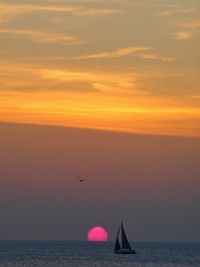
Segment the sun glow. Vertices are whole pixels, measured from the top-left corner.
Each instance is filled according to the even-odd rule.
[[[87,235],[87,240],[91,242],[104,242],[108,240],[108,235],[107,231],[103,228],[99,226],[96,226],[89,230],[88,234]]]
[[[110,95],[108,98],[106,94],[92,93],[79,93],[58,91],[56,92],[31,92],[27,93],[23,92],[15,92],[0,93],[0,121],[5,121],[23,123],[54,125],[83,128],[98,129],[133,133],[174,135],[191,136],[199,136],[199,130],[196,123],[200,118],[200,109],[196,107],[177,107],[160,98],[141,96],[130,96],[129,98]]]

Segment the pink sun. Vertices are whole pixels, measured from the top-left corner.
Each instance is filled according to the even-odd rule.
[[[108,235],[107,231],[103,228],[99,226],[98,226],[91,228],[87,234],[87,239],[88,241],[97,242],[104,242],[108,240]]]

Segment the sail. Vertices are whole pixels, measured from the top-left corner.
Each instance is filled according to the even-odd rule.
[[[121,249],[118,237],[117,238],[115,244],[114,251],[119,251]]]
[[[131,250],[131,247],[126,236],[123,226],[123,224],[121,224],[121,228],[122,242],[122,249],[127,249]]]
[[[121,249],[118,237],[119,235],[120,227],[117,234],[117,236],[115,244],[114,251],[119,251]]]

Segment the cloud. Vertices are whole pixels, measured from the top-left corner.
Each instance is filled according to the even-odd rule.
[[[24,91],[28,92],[33,91],[37,92],[44,91],[48,91],[52,92],[55,91],[76,92],[83,93],[90,92],[107,93],[115,95],[127,94],[141,95],[148,94],[148,92],[140,87],[138,83],[140,78],[139,72],[122,72],[124,73],[114,72],[100,71],[77,69],[72,69],[46,68],[40,64],[20,64],[8,63],[1,61],[0,72],[0,91],[11,91],[22,92]]]
[[[140,69],[136,71],[123,72],[108,70],[95,71],[94,69],[78,68],[50,68],[40,65],[6,63],[1,61],[0,68],[0,117],[4,120],[18,120],[26,122],[54,123],[59,121],[60,125],[66,125],[83,126],[83,122],[92,127],[111,127],[113,124],[119,131],[119,125],[127,130],[134,131],[137,127],[139,131],[148,127],[155,133],[157,129],[152,130],[153,125],[162,125],[163,133],[176,133],[194,135],[195,129],[195,124],[192,126],[190,121],[195,120],[199,122],[200,114],[199,107],[195,107],[186,102],[182,95],[184,91],[180,90],[180,95],[174,96],[171,94],[162,96],[159,92],[163,89],[162,87],[156,92],[157,81],[161,75],[166,75],[166,68],[165,73],[161,70],[155,73],[150,68],[147,72]],[[174,71],[170,68],[170,75],[177,75]],[[193,93],[190,86],[190,94],[197,95],[197,90]],[[152,93],[148,92],[151,88],[151,82],[154,89]],[[189,72],[178,74],[181,78]],[[166,76],[168,83],[171,77]],[[162,84],[167,84],[163,78]],[[177,120],[180,125],[177,127]],[[194,102],[200,100],[190,100]]]
[[[167,57],[157,54],[146,54],[142,55],[142,58],[146,60],[157,60],[167,62],[174,62],[175,60],[175,59],[171,57]]]
[[[67,34],[63,33],[50,33],[38,31],[29,30],[13,29],[0,29],[0,34],[9,35],[16,35],[23,36],[27,38],[35,41],[41,43],[56,43],[72,45],[83,43],[82,41],[77,38],[72,36],[68,36]]]
[[[175,22],[171,24],[177,27],[188,29],[200,29],[200,20],[193,20],[191,21],[191,20],[189,21]]]
[[[105,72],[85,71],[66,70],[52,69],[42,69],[40,72],[42,79],[53,81],[57,83],[60,82],[70,83],[77,82],[87,83],[90,84],[90,87],[96,90],[103,92],[113,92],[117,93],[122,92],[130,92],[135,93],[135,89],[138,93],[137,83],[138,77],[137,73],[116,73],[108,72],[110,73]],[[141,92],[142,95],[145,92]]]
[[[118,50],[108,52],[104,52],[93,54],[88,55],[79,57],[79,58],[84,59],[103,59],[114,58],[118,58],[126,56],[132,54],[149,50],[150,49],[152,48],[147,47],[139,47],[135,46],[137,47],[129,47],[117,49]]]
[[[150,92],[146,89],[142,88],[140,84],[140,80],[142,79],[142,75],[136,71],[128,72],[124,72],[98,71],[94,71],[90,70],[86,71],[82,70],[76,71],[78,70],[56,69],[40,69],[40,75],[43,80],[46,80],[47,83],[59,85],[59,83],[66,84],[66,89],[70,83],[71,88],[76,88],[75,84],[85,84],[89,87],[91,92],[97,92],[112,96],[119,97],[130,96],[141,96],[150,95]],[[86,90],[83,91],[86,92]]]
[[[198,36],[199,36],[200,22],[200,20],[191,20],[189,21],[180,21],[171,23],[172,26],[179,29],[180,30],[176,32],[172,34],[174,40],[187,40],[195,38]]]
[[[200,136],[199,126],[200,116],[200,107],[180,106],[176,101],[173,105],[167,104],[167,100],[162,98],[154,98],[147,96],[133,96],[125,99],[116,96],[108,97],[103,94],[74,94],[73,90],[70,93],[58,90],[53,92],[46,91],[34,93],[36,92],[0,92],[0,120],[5,121],[57,125],[110,130],[121,131],[133,133],[135,132],[149,134],[179,135],[182,136]]]
[[[52,12],[67,13],[79,16],[104,16],[123,13],[122,12],[122,11],[114,9],[93,8],[88,8],[80,6],[55,5],[45,5],[37,4],[39,5],[33,4],[4,4],[0,3],[0,8],[1,12],[0,17],[0,22],[6,21],[11,19],[22,14],[34,13],[39,12]]]
[[[107,52],[103,52],[89,55],[77,57],[80,59],[102,59],[119,58],[127,56],[132,54],[136,54],[142,58],[142,59],[149,60],[158,60],[166,62],[171,62],[175,61],[175,59],[171,57],[168,57],[157,54],[147,53],[145,52],[154,49],[150,47],[135,46],[137,47],[133,47],[121,48],[114,51]]]
[[[176,7],[178,8],[174,8],[160,12],[159,15],[163,17],[174,15],[181,14],[185,14],[193,12],[195,9],[193,8],[189,8],[183,9],[185,8],[180,8]]]
[[[173,34],[175,40],[187,40],[192,38],[192,34],[189,32],[184,31],[180,31]]]

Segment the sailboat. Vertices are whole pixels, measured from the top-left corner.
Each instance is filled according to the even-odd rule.
[[[136,254],[135,250],[131,248],[131,247],[127,238],[124,230],[123,224],[121,221],[121,224],[118,230],[117,235],[116,241],[115,243],[114,250],[115,254]],[[121,232],[121,244],[120,246],[119,238],[120,230]]]

